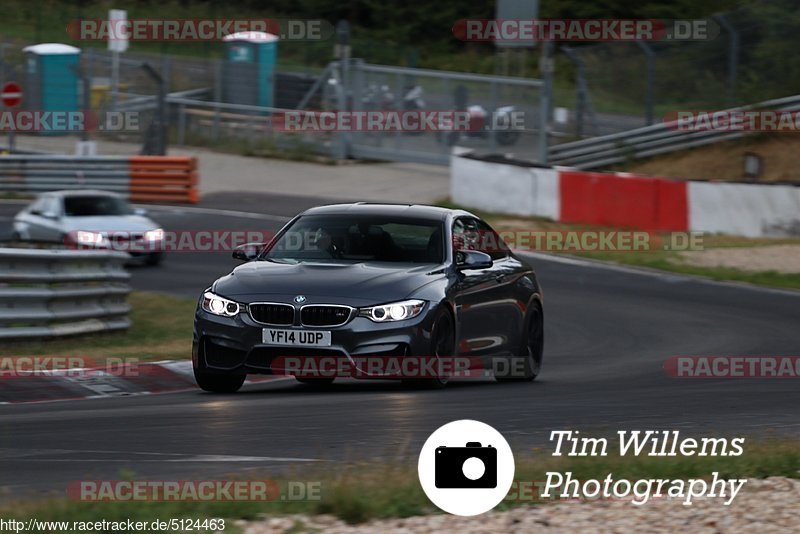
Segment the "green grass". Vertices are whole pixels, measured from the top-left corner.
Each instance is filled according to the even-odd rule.
[[[153,361],[171,359],[187,359],[191,357],[192,330],[196,301],[189,299],[148,292],[134,291],[129,296],[128,301],[132,308],[131,314],[132,326],[128,331],[67,338],[60,340],[40,340],[11,343],[4,342],[0,350],[0,356],[27,356],[31,355],[54,356],[85,356],[100,361],[108,357],[136,359],[140,361]]]
[[[350,523],[360,523],[373,519],[413,516],[440,512],[430,503],[419,485],[415,463],[409,462],[387,466],[362,463],[333,467],[325,465],[304,469],[303,473],[290,473],[276,482],[280,483],[290,480],[320,483],[321,492],[319,500],[260,502],[213,502],[201,503],[179,502],[114,502],[96,503],[70,501],[62,495],[54,495],[46,499],[12,502],[0,507],[0,516],[23,520],[34,517],[40,520],[82,521],[89,520],[151,520],[155,518],[227,518],[226,533],[233,520],[292,514],[332,514]],[[517,455],[515,479],[519,481],[544,481],[548,471],[572,472],[575,479],[604,478],[612,472],[615,479],[666,478],[672,479],[709,478],[715,470],[723,478],[761,478],[769,476],[781,476],[793,478],[800,476],[800,445],[796,442],[772,441],[748,442],[744,443],[744,455],[737,457],[670,457],[664,458],[621,456],[610,450],[608,457],[558,458],[551,457],[549,452],[536,449]],[[509,499],[498,505],[499,510],[538,503],[532,500]],[[253,480],[275,478],[266,473],[249,473],[247,478]],[[126,473],[120,478],[135,478],[134,474]]]

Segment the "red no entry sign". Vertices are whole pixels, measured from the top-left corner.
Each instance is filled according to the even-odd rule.
[[[3,85],[2,91],[0,91],[0,99],[5,107],[9,107],[9,108],[18,106],[22,100],[23,93],[21,87],[15,82],[8,82]]]

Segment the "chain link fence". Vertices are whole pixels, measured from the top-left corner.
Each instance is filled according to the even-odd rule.
[[[800,58],[795,51],[796,35],[800,25],[800,14],[796,2],[787,0],[767,0],[746,5],[736,10],[716,15],[710,21],[720,27],[717,37],[706,41],[658,42],[613,42],[580,46],[561,46],[566,58],[561,64],[574,72],[574,94],[560,96],[559,101],[574,112],[572,133],[579,137],[604,135],[660,122],[667,113],[677,110],[706,110],[723,109],[796,94],[800,85]]]

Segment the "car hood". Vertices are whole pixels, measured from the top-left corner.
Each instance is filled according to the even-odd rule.
[[[383,303],[405,298],[417,289],[442,277],[441,266],[433,264],[405,264],[363,263],[349,264],[316,262],[312,263],[286,264],[267,261],[254,261],[239,266],[230,274],[217,280],[213,287],[213,292],[246,303],[268,298],[289,302],[296,295],[306,296],[306,303],[330,302],[330,297],[337,297],[336,302],[360,305]]]
[[[122,216],[98,216],[76,217],[65,217],[61,220],[65,231],[79,231],[77,230],[100,232],[142,232],[158,228],[158,225],[147,217],[136,215],[126,215]]]

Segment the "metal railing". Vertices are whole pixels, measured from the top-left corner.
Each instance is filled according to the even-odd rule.
[[[748,135],[754,132],[705,129],[696,131],[679,129],[676,120],[603,136],[551,146],[548,150],[548,164],[574,167],[578,169],[593,169],[671,152],[738,138]],[[724,111],[744,111],[761,109],[783,111],[800,111],[800,94],[779,99],[771,100],[748,106],[733,108]]]
[[[197,160],[192,157],[146,156],[103,156],[9,155],[0,157],[0,191],[31,193],[65,189],[100,189],[118,193],[134,201],[152,201],[197,203],[199,197],[198,193]]]
[[[128,194],[130,180],[129,157],[92,157],[45,155],[38,156],[26,155],[8,155],[0,157],[0,191],[31,192],[39,192],[62,189],[72,189],[93,188]]]
[[[22,339],[65,336],[126,329],[131,325],[128,315],[130,307],[125,301],[130,289],[129,282],[130,274],[122,267],[129,256],[125,252],[103,251],[81,251],[54,249],[26,249],[0,248],[0,339]]]

